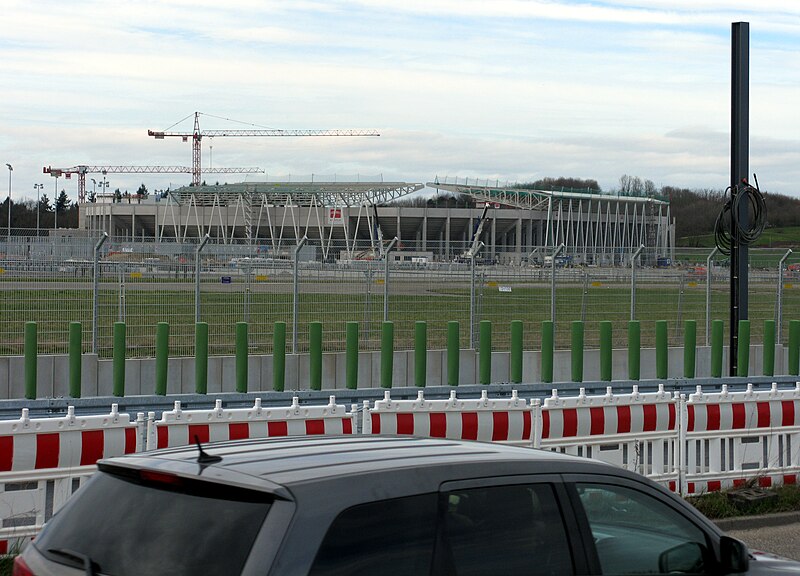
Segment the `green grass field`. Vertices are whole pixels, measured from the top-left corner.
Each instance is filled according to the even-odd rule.
[[[153,357],[156,323],[167,322],[170,326],[170,355],[187,356],[194,354],[194,294],[192,290],[147,290],[127,288],[122,299],[116,290],[102,290],[99,301],[98,350],[101,357],[111,357],[113,322],[124,319],[127,325],[127,347],[129,357]],[[24,323],[36,321],[40,353],[67,353],[69,322],[82,322],[83,350],[92,351],[92,289],[36,289],[26,290],[5,289],[0,294],[0,355],[23,355],[24,346]],[[291,351],[293,298],[291,292],[244,291],[224,292],[203,286],[200,318],[209,325],[211,355],[233,354],[236,322],[245,321],[249,323],[249,344],[252,353],[271,353],[275,321],[287,323],[287,345]],[[376,283],[368,293],[343,293],[314,291],[314,285],[304,285],[299,302],[298,351],[308,350],[308,323],[316,321],[323,323],[323,344],[326,351],[344,350],[346,322],[359,322],[361,350],[379,349],[381,324],[383,317],[383,287]],[[445,348],[448,321],[459,321],[462,348],[469,347],[469,287],[443,283],[420,289],[418,294],[389,294],[389,319],[395,322],[395,349],[412,349],[415,321],[427,321],[429,349]],[[631,297],[629,284],[598,281],[585,284],[558,284],[556,303],[556,346],[569,348],[571,321],[585,320],[585,347],[598,346],[598,323],[603,320],[613,321],[615,347],[626,347]],[[509,327],[511,320],[523,320],[525,349],[539,349],[542,322],[550,319],[550,286],[495,281],[488,275],[482,288],[477,290],[475,321],[486,320],[493,322],[493,350],[508,349],[510,338]],[[705,282],[698,281],[685,283],[641,284],[636,291],[636,318],[641,322],[642,346],[654,346],[655,320],[667,320],[670,345],[682,345],[684,321],[697,321],[697,343],[702,344],[705,338]],[[749,313],[753,343],[762,341],[764,320],[775,318],[776,286],[767,282],[751,286]],[[800,318],[800,285],[785,284],[783,302],[783,340],[788,332],[788,320]],[[727,320],[729,304],[726,286],[719,281],[712,291],[712,318]],[[499,285],[508,285],[513,292],[500,292]]]

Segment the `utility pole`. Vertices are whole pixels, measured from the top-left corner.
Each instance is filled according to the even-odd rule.
[[[731,127],[731,234],[732,238],[730,264],[730,309],[729,376],[738,375],[738,321],[748,319],[748,247],[746,242],[740,242],[740,229],[748,229],[750,216],[748,201],[736,202],[742,183],[747,182],[749,169],[749,22],[737,22],[732,24]],[[738,220],[738,225],[732,224]]]

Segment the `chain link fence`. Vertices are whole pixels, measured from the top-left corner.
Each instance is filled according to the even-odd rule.
[[[709,249],[677,249],[671,259],[644,250],[634,261],[632,252],[609,256],[616,266],[571,266],[570,259],[552,258],[553,249],[531,247],[537,257],[520,265],[500,265],[480,251],[473,260],[467,257],[468,245],[449,242],[450,260],[437,260],[433,252],[398,245],[386,254],[369,240],[323,249],[319,241],[309,240],[299,248],[293,239],[235,243],[199,242],[139,242],[110,240],[100,244],[97,237],[12,237],[11,244],[0,242],[0,355],[22,355],[25,322],[37,322],[40,354],[66,354],[70,322],[82,322],[83,350],[110,358],[114,322],[126,322],[129,357],[154,357],[156,324],[164,321],[170,325],[170,356],[193,356],[195,327],[197,320],[209,323],[209,352],[216,355],[233,354],[236,322],[248,322],[250,353],[272,353],[275,322],[286,322],[287,350],[305,353],[309,346],[309,323],[322,322],[324,351],[344,351],[347,322],[358,322],[361,350],[379,350],[382,320],[394,321],[396,349],[413,348],[415,321],[427,321],[429,349],[445,348],[448,321],[459,321],[462,347],[477,345],[478,323],[485,319],[493,322],[493,346],[497,351],[510,347],[510,321],[523,320],[525,349],[539,349],[542,322],[555,319],[556,347],[569,348],[571,321],[585,321],[585,346],[599,346],[599,321],[612,321],[614,346],[626,347],[628,320],[641,321],[642,346],[654,346],[656,320],[667,320],[670,346],[682,345],[685,320],[697,321],[697,343],[706,343],[708,322],[722,318],[728,330],[730,275],[727,258]],[[750,249],[749,314],[753,342],[761,342],[765,320],[775,320],[780,328],[778,342],[787,342],[789,320],[800,318],[800,258],[782,249]]]

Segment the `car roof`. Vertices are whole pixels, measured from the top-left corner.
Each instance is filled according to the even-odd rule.
[[[308,483],[320,483],[344,477],[391,477],[396,480],[406,476],[418,476],[421,469],[436,471],[443,482],[467,471],[485,476],[539,473],[598,472],[617,470],[609,465],[587,459],[536,449],[494,443],[441,439],[388,436],[306,436],[285,438],[240,440],[206,444],[203,448],[208,455],[221,457],[220,461],[209,464],[198,462],[199,451],[196,445],[165,449],[101,461],[100,468],[115,466],[156,469],[181,475],[195,475],[211,481],[219,481],[282,494],[281,487],[291,488]]]

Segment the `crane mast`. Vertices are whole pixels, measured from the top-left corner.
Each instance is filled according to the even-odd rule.
[[[200,130],[199,121],[200,112],[194,112],[194,126],[192,132],[159,131],[148,130],[148,135],[157,139],[164,139],[168,137],[179,137],[185,142],[192,140],[192,185],[196,186],[200,185],[202,172],[201,161],[201,144],[203,137],[267,137],[290,136],[296,137],[313,136],[319,137],[330,136],[379,136],[379,132],[372,130],[328,130],[324,129],[298,130],[264,129],[231,130],[227,129],[219,130]]]

